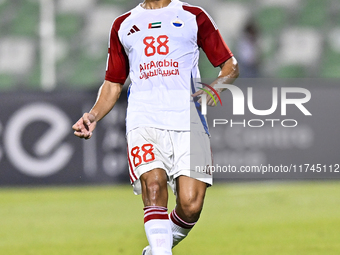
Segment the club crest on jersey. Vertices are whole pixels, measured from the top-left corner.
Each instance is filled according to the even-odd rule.
[[[171,23],[174,27],[178,28],[182,28],[184,26],[184,22],[181,20],[177,18],[177,19],[171,21]]]
[[[161,28],[161,22],[156,22],[152,23],[149,23],[148,28],[148,29]]]

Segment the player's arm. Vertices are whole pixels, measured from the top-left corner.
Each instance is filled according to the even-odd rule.
[[[214,85],[219,84],[232,84],[236,79],[239,75],[239,70],[237,61],[235,57],[232,57],[220,65],[221,70],[217,79],[213,82],[212,82],[210,86],[214,87]],[[215,106],[214,100],[210,97],[207,97],[207,105],[211,106]],[[203,90],[199,90],[194,94],[191,96],[196,97],[200,95],[207,92],[201,91]],[[219,95],[223,90],[224,89],[216,89]],[[216,94],[212,93],[216,101],[218,99]],[[199,99],[198,103],[201,103],[201,99]]]
[[[215,67],[219,66],[221,70],[218,77],[211,85],[212,87],[218,83],[230,84],[237,78],[239,74],[237,62],[229,48],[223,39],[215,23],[207,13],[203,9],[195,7],[183,7],[186,9],[196,15],[196,19],[198,27],[197,42],[198,46],[204,51],[211,64]],[[214,101],[211,97],[207,97],[207,104],[210,106],[215,106]],[[193,94],[193,97],[196,97],[205,93],[203,90],[199,90]],[[216,93],[212,93],[216,101],[217,97]],[[199,99],[198,103],[201,103],[201,99]],[[218,94],[223,90],[219,90]]]
[[[105,80],[99,90],[97,100],[92,108],[89,113],[84,113],[82,117],[73,125],[74,134],[79,137],[87,139],[91,138],[93,130],[94,130],[98,121],[102,119],[105,115],[109,113],[116,103],[120,96],[122,90],[123,84],[115,83]]]
[[[116,19],[113,24],[111,30],[109,42],[108,56],[106,70],[105,80],[99,90],[96,102],[90,112],[85,114],[73,125],[74,133],[78,137],[87,139],[91,138],[93,130],[94,130],[98,121],[102,119],[105,115],[109,113],[116,103],[121,93],[123,85],[124,84],[129,72],[129,62],[123,46],[120,41],[118,33],[120,25],[128,15],[123,15]]]
[[[215,84],[231,84],[238,78],[239,74],[239,69],[237,61],[235,57],[232,57],[226,61],[222,64],[220,66],[221,70],[218,77],[211,85],[213,88]],[[215,106],[215,104],[212,98],[211,97],[207,97],[207,105],[211,106]],[[224,89],[216,89],[216,91],[220,94]],[[216,101],[217,99],[217,95],[213,94],[215,98]]]

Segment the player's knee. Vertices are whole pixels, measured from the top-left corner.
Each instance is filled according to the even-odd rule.
[[[145,204],[148,205],[160,205],[164,204],[165,200],[167,196],[167,189],[166,184],[164,185],[163,183],[156,180],[152,180],[154,181],[149,181],[145,183],[145,190],[143,195]]]
[[[176,205],[180,207],[181,208],[179,208],[181,212],[183,220],[187,221],[188,222],[195,222],[199,219],[201,211],[202,211],[203,203],[200,199],[191,200],[189,199],[187,200],[181,201]]]
[[[163,169],[156,169],[149,172],[143,174],[140,179],[142,184],[142,195],[143,201],[145,206],[161,206],[166,207],[167,205],[167,177]]]
[[[163,184],[158,181],[148,181],[150,182],[146,182],[146,190],[147,194],[148,194],[152,195],[157,196],[157,194],[161,194],[164,188],[163,186],[164,186]]]

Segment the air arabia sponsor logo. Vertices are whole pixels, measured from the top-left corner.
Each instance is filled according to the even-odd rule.
[[[147,63],[140,64],[140,70],[141,76],[140,74],[140,79],[148,79],[155,76],[163,76],[163,77],[175,75],[179,75],[179,68],[178,70],[179,63],[176,61],[164,59],[165,60],[157,61],[151,61]]]

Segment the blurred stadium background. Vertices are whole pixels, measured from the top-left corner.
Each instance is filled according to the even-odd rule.
[[[49,77],[58,89],[74,89],[97,88],[103,78],[107,53],[106,51],[109,29],[113,19],[136,5],[139,1],[131,0],[126,1],[120,0],[48,0],[44,1],[32,0],[0,0],[0,54],[1,58],[0,67],[0,89],[4,90],[27,89],[41,89],[42,73],[52,69],[50,76],[55,75],[55,82],[53,77]],[[237,46],[246,22],[251,18],[256,22],[259,31],[260,63],[261,76],[269,77],[340,77],[340,6],[338,0],[235,0],[225,1],[215,0],[207,1],[197,0],[192,3],[203,6],[214,18],[219,27],[224,38],[237,57]],[[209,76],[212,69],[204,67],[203,76]],[[47,46],[43,44],[47,42],[54,42],[55,54],[53,54],[53,45]],[[43,68],[45,61],[53,66]],[[208,66],[205,59],[202,59],[203,67]],[[46,60],[45,54],[49,54],[52,59]],[[46,16],[43,11],[47,12]]]
[[[0,254],[59,254],[137,254],[146,243],[143,232],[140,197],[133,197],[131,188],[124,185],[129,182],[126,158],[124,125],[126,102],[124,93],[116,108],[100,123],[93,138],[85,142],[73,136],[71,126],[94,102],[98,88],[104,78],[109,30],[114,18],[137,5],[137,0],[0,0],[0,233]],[[292,179],[306,180],[315,179],[313,183],[281,183],[271,182],[255,184],[218,184],[209,193],[201,225],[183,247],[176,249],[177,254],[305,254],[339,254],[339,182],[316,182],[320,179],[338,179],[340,175],[318,175],[310,172],[310,175],[295,175]],[[212,15],[227,43],[243,66],[251,62],[256,71],[253,77],[263,78],[340,78],[340,0],[191,0],[190,4],[202,6]],[[320,92],[320,99],[311,105],[314,119],[290,133],[282,129],[233,131],[217,129],[213,142],[224,138],[228,147],[215,147],[217,159],[241,163],[264,163],[279,164],[293,159],[325,164],[337,163],[340,142],[338,132],[338,104],[339,88]],[[202,77],[213,78],[218,73],[202,53],[201,66]],[[249,43],[244,30],[250,23],[257,39]],[[243,144],[238,147],[231,143],[233,136],[241,134]],[[79,188],[54,187],[60,185],[74,186],[79,184],[96,184]],[[109,187],[96,187],[97,184],[109,184]],[[333,79],[333,85],[338,83],[339,79]],[[254,54],[246,55],[250,48]],[[333,120],[324,119],[333,115]],[[228,180],[224,176],[218,180]]]

